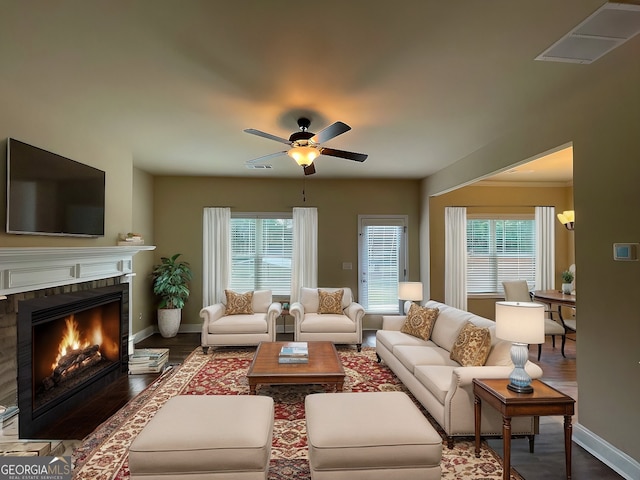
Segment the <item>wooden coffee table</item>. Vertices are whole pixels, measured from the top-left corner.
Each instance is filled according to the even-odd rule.
[[[261,384],[330,384],[335,386],[336,391],[342,391],[345,377],[345,372],[333,342],[325,341],[313,341],[308,343],[309,359],[308,363],[292,364],[279,364],[278,357],[282,346],[285,346],[293,342],[261,342],[258,346],[253,360],[248,370],[247,377],[250,389],[250,394],[256,394],[256,385]]]

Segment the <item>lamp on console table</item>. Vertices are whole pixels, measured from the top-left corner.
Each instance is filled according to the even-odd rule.
[[[519,393],[532,393],[531,378],[524,367],[528,358],[528,344],[539,344],[544,343],[544,305],[533,302],[508,302],[496,302],[496,336],[501,339],[512,342],[510,353],[514,368],[509,377],[510,383],[506,386],[509,390]]]

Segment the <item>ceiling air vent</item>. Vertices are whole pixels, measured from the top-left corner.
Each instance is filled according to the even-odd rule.
[[[272,165],[264,164],[246,164],[246,168],[251,169],[271,169],[272,167]]]
[[[566,35],[538,56],[535,60],[588,64],[593,62],[613,49],[629,40],[640,32],[640,5],[624,3],[606,3],[595,12]]]

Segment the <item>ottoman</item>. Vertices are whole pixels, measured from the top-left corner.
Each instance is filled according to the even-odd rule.
[[[129,449],[129,466],[131,479],[157,480],[180,479],[198,480],[211,479],[258,479],[263,480],[267,478],[271,451],[274,417],[273,398],[261,396],[220,396],[196,395],[192,396],[177,396],[168,400],[135,438]]]
[[[409,397],[404,392],[367,392],[363,393],[323,393],[307,395],[305,403],[311,479],[315,480],[338,479],[361,480],[417,479],[428,480],[441,478],[442,439]]]

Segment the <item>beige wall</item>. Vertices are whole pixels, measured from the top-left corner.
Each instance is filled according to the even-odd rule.
[[[429,279],[431,299],[444,302],[445,238],[444,228],[445,206],[466,206],[468,214],[511,214],[524,213],[533,214],[535,205],[554,206],[558,212],[573,208],[572,187],[565,187],[466,186],[429,199],[429,227],[430,263],[431,267]],[[574,260],[573,233],[567,230],[558,222],[555,235],[556,255],[555,259],[556,277],[556,286],[560,288],[561,280],[560,275]],[[468,310],[476,314],[492,319],[494,318],[496,298],[469,298],[468,303]]]
[[[577,317],[578,321],[577,368],[579,391],[578,414],[579,423],[573,432],[579,440],[596,442],[596,452],[612,447],[640,462],[640,445],[636,434],[640,430],[638,364],[640,324],[636,295],[640,289],[640,262],[614,262],[612,256],[612,243],[617,242],[640,242],[640,224],[637,211],[640,204],[640,134],[640,62],[629,62],[623,71],[608,71],[607,60],[620,52],[614,52],[582,70],[592,87],[576,84],[543,113],[528,115],[513,123],[503,137],[423,181],[422,203],[426,204],[432,195],[441,193],[563,145],[573,144],[574,199],[576,214],[575,241],[575,261],[577,268]],[[424,282],[428,281],[429,263],[429,244],[421,241],[421,270]],[[429,231],[429,210],[422,209],[421,234]],[[624,463],[624,457],[615,455],[614,459]]]
[[[105,236],[95,239],[33,235],[4,234],[5,216],[5,202],[2,202],[0,217],[2,221],[0,232],[0,247],[81,246],[107,246],[116,245],[118,233],[130,231],[132,224],[132,154],[106,142],[85,137],[64,125],[42,123],[39,118],[22,119],[0,116],[0,173],[0,193],[4,199],[6,195],[6,138],[10,137],[100,169],[106,171],[105,216]]]
[[[156,308],[152,294],[152,281],[149,274],[154,263],[154,251],[141,251],[134,258],[134,271],[136,275],[133,281],[133,298],[131,308],[133,333],[137,333],[147,329],[151,330],[156,324]],[[153,234],[153,187],[154,183],[153,176],[143,171],[133,168],[133,202],[132,206],[133,216],[132,232],[140,233],[144,239],[146,245],[155,245]]]
[[[202,306],[202,222],[203,208],[207,206],[229,206],[233,212],[290,212],[294,206],[315,206],[318,210],[319,235],[318,242],[318,286],[346,286],[352,288],[357,297],[358,285],[358,250],[357,219],[360,214],[400,214],[409,216],[409,271],[412,279],[419,279],[419,245],[418,234],[419,212],[419,180],[333,180],[314,178],[290,180],[188,177],[156,177],[154,181],[154,236],[157,246],[155,253],[156,261],[162,256],[182,253],[184,260],[191,262],[194,272],[191,295],[183,312],[183,323],[200,324],[199,311]],[[353,270],[342,270],[342,262],[352,262]],[[307,198],[304,203],[302,194],[303,187]]]

